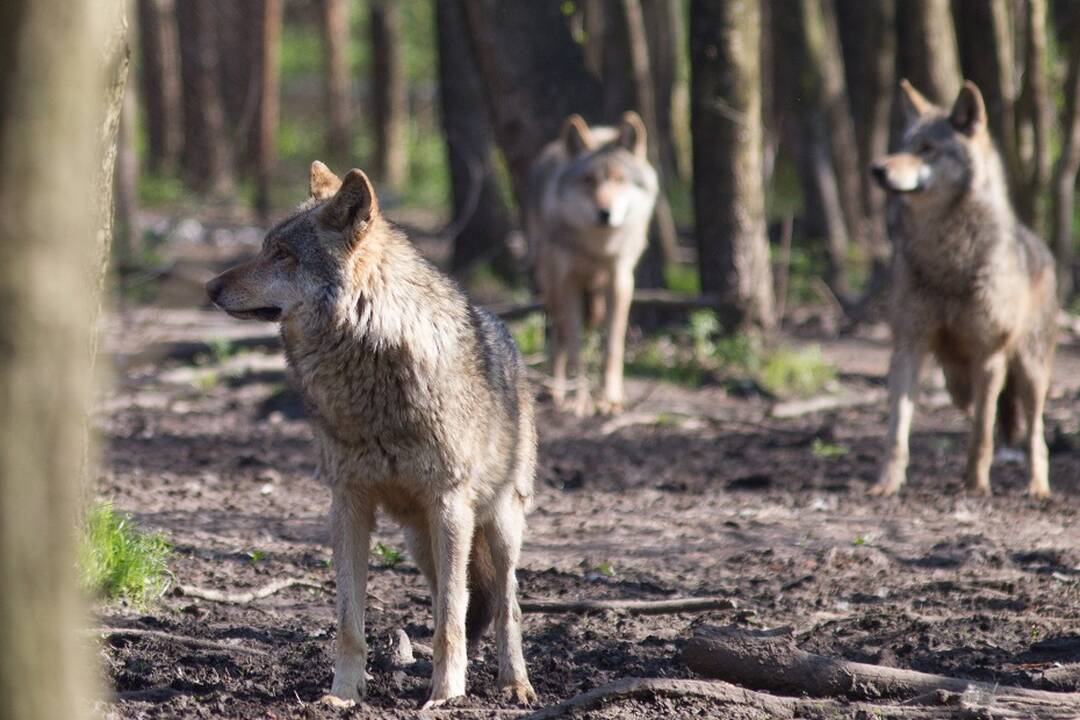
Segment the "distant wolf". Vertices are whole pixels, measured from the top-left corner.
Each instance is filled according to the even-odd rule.
[[[908,125],[899,151],[875,162],[871,173],[888,193],[888,216],[895,247],[892,316],[894,347],[889,373],[890,417],[883,470],[872,492],[882,495],[895,494],[904,482],[909,458],[908,440],[922,363],[928,352],[940,362],[952,401],[972,419],[965,484],[972,493],[989,495],[995,424],[1007,445],[1024,436],[1029,468],[1029,495],[1048,497],[1048,454],[1042,418],[1056,344],[1057,300],[1054,261],[1045,243],[1018,220],[1010,204],[1002,162],[987,129],[987,115],[982,95],[974,84],[966,81],[949,113],[932,104],[906,81],[901,81],[901,99]]]
[[[658,192],[657,174],[646,158],[646,129],[638,114],[627,112],[617,127],[589,127],[578,114],[566,119],[559,138],[549,144],[535,161],[530,174],[525,226],[535,261],[536,280],[552,325],[553,396],[556,406],[583,415],[592,411],[592,402],[581,358],[583,322],[587,300],[595,323],[606,315],[606,337],[602,395],[597,408],[606,414],[621,411],[624,402],[623,369],[625,339],[630,306],[634,289],[634,268],[646,247],[648,227]],[[567,371],[574,380],[574,400],[567,402]]]
[[[337,641],[332,696],[358,702],[366,692],[365,610],[370,538],[378,506],[404,525],[409,550],[431,588],[435,621],[433,675],[427,708],[466,693],[467,644],[478,639],[494,616],[499,658],[498,684],[505,698],[525,704],[536,700],[523,659],[515,567],[519,557],[526,506],[532,494],[537,447],[533,402],[522,359],[510,334],[496,317],[470,304],[457,286],[424,260],[402,232],[381,215],[373,187],[362,170],[352,170],[341,180],[319,161],[311,166],[309,199],[267,234],[258,256],[208,282],[207,291],[214,303],[236,318],[279,322],[286,356],[300,386],[316,435],[319,473],[332,490],[331,527],[337,588]]]

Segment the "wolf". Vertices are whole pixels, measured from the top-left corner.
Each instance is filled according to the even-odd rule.
[[[905,80],[901,82],[901,101],[908,124],[899,151],[874,162],[871,173],[888,193],[887,214],[895,246],[892,312],[894,344],[888,377],[890,416],[883,469],[872,493],[891,496],[904,484],[909,457],[908,440],[922,363],[929,353],[940,362],[952,401],[970,417],[971,425],[965,480],[969,492],[989,495],[995,424],[1006,444],[1024,437],[1029,473],[1028,493],[1036,498],[1049,496],[1048,455],[1042,418],[1056,345],[1057,296],[1054,261],[1045,243],[1019,221],[1010,205],[1003,164],[989,133],[984,99],[975,84],[966,81],[949,112],[932,104]]]
[[[646,157],[647,139],[645,126],[636,113],[626,112],[617,127],[589,127],[579,114],[566,119],[559,137],[547,145],[535,161],[530,172],[525,215],[526,232],[533,257],[537,285],[552,325],[553,400],[558,408],[585,415],[594,409],[581,359],[581,348],[586,300],[590,302],[593,322],[605,318],[605,348],[602,395],[596,407],[603,413],[618,413],[624,404],[623,369],[626,330],[634,286],[634,268],[646,247],[648,227],[658,192],[658,177]],[[575,381],[573,399],[567,400],[567,372]]]
[[[352,169],[341,180],[319,161],[310,170],[310,197],[296,212],[268,232],[259,255],[211,280],[205,288],[213,302],[235,318],[278,322],[286,354],[311,417],[318,451],[318,473],[331,489],[331,528],[337,587],[337,635],[332,697],[359,702],[366,690],[365,609],[370,537],[378,507],[403,524],[409,550],[431,588],[435,621],[433,673],[427,708],[465,694],[467,645],[477,640],[494,617],[499,659],[498,684],[506,699],[526,704],[536,701],[523,658],[515,573],[534,476],[537,446],[533,401],[521,355],[504,325],[494,316],[470,304],[458,287],[424,260],[402,232],[382,216],[373,187],[363,171]]]

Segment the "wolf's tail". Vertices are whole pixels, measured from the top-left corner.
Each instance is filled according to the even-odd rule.
[[[1011,367],[1007,374],[1005,384],[998,399],[996,421],[999,437],[1003,444],[1009,446],[1015,446],[1026,433],[1026,422],[1019,391],[1019,383],[1016,377],[1016,373]]]
[[[495,571],[490,548],[482,530],[478,527],[474,535],[468,573],[469,600],[466,617],[466,635],[469,646],[477,642],[484,634],[493,619],[496,599],[496,590]]]

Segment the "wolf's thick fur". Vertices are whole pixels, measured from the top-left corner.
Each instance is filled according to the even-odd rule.
[[[404,525],[410,552],[431,586],[435,619],[434,664],[429,706],[465,693],[467,639],[476,639],[494,615],[499,655],[499,684],[506,696],[521,703],[535,700],[523,660],[515,572],[535,468],[536,442],[532,398],[519,352],[501,321],[470,304],[459,289],[420,256],[404,235],[381,216],[372,186],[360,170],[351,170],[342,182],[318,161],[311,170],[311,198],[295,214],[270,231],[258,257],[213,279],[206,288],[215,303],[236,317],[280,321],[286,355],[300,385],[316,433],[320,474],[332,490],[332,532],[338,592],[338,635],[332,695],[358,701],[365,692],[366,649],[364,623],[370,535],[379,506]]]
[[[936,107],[903,80],[902,97],[909,124],[900,151],[879,160],[872,171],[889,194],[888,214],[895,247],[893,318],[894,349],[889,376],[890,414],[885,463],[873,493],[894,494],[904,482],[909,458],[908,441],[921,364],[929,352],[941,363],[951,397],[972,419],[966,476],[968,490],[989,495],[995,419],[1007,443],[1024,433],[1029,465],[1029,494],[1040,498],[1049,495],[1048,460],[1042,417],[1056,343],[1056,294],[1054,261],[1046,245],[1017,219],[1009,202],[1003,165],[989,134],[983,98],[974,83],[965,83],[950,113]]]
[[[634,268],[646,247],[648,226],[658,191],[657,174],[646,158],[646,130],[637,114],[628,112],[618,127],[588,127],[580,116],[572,115],[565,123],[560,137],[548,145],[535,162],[530,176],[526,226],[535,261],[536,278],[553,328],[552,367],[555,405],[582,415],[591,411],[592,404],[580,354],[586,298],[592,301],[594,320],[604,315],[606,336],[602,394],[598,408],[603,412],[617,412],[623,407],[623,358],[628,317],[634,289]],[[568,403],[566,381],[568,371],[574,381],[574,399]]]

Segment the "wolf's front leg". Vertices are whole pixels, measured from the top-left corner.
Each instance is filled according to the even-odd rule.
[[[870,488],[870,494],[886,496],[895,494],[905,482],[909,456],[909,437],[916,401],[921,367],[925,352],[920,347],[898,342],[891,358],[888,383],[889,387],[890,416],[886,445],[886,455],[878,482]]]
[[[986,495],[991,494],[990,481],[990,469],[993,457],[993,435],[995,424],[998,398],[1004,386],[1007,372],[1007,361],[1004,353],[997,353],[973,369],[974,379],[974,414],[968,452],[968,462],[965,481],[967,489],[975,494]]]
[[[430,519],[434,538],[437,593],[437,609],[433,653],[433,671],[431,693],[423,708],[435,707],[455,697],[464,695],[467,664],[466,617],[468,601],[467,581],[468,565],[474,529],[474,516],[466,488],[456,488],[439,499]]]
[[[604,387],[603,396],[599,409],[606,414],[614,414],[622,411],[624,402],[624,388],[623,383],[625,342],[630,308],[634,290],[633,268],[620,268],[615,271],[608,293],[608,309],[604,366]]]
[[[337,586],[337,635],[335,668],[331,694],[342,700],[361,701],[366,691],[366,668],[367,646],[365,636],[365,614],[370,536],[374,522],[374,511],[366,499],[350,493],[346,483],[338,483],[333,489],[331,516],[331,530],[333,537],[333,557]]]

